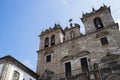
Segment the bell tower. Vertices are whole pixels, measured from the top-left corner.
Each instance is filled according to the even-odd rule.
[[[73,40],[77,38],[81,35],[82,35],[80,32],[80,25],[76,23],[73,24],[71,21],[73,20],[71,19],[69,20],[70,24],[70,25],[69,29],[67,26],[64,30],[65,36],[65,40]]]
[[[60,25],[61,24],[54,24],[56,25],[52,28],[46,29],[46,30],[41,32],[40,39],[41,43],[40,41],[40,46],[39,50],[49,47],[53,46],[59,43],[62,43],[63,41],[64,34],[62,29]]]
[[[111,15],[111,11],[109,6],[108,8],[106,5],[104,5],[101,7],[97,10],[96,10],[93,8],[91,13],[88,13],[84,14],[83,12],[83,15],[81,19],[85,27],[86,33],[89,33],[97,30],[103,28],[107,27],[115,23]]]

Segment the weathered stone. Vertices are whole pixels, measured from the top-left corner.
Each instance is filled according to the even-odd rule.
[[[44,75],[45,70],[47,69],[55,73],[52,76],[53,80],[65,79],[67,73],[65,64],[68,62],[70,62],[71,76],[73,80],[84,80],[84,79],[88,80],[89,78],[99,80],[104,80],[113,72],[119,72],[119,67],[116,68],[116,70],[110,66],[112,61],[118,62],[117,63],[118,67],[120,63],[120,34],[119,36],[120,33],[118,29],[118,24],[115,23],[111,15],[111,13],[109,7],[104,6],[97,10],[93,10],[93,12],[89,13],[83,15],[82,20],[82,21],[85,26],[86,34],[82,35],[80,32],[80,26],[77,24],[75,24],[75,26],[68,28],[68,27],[63,30],[61,29],[63,28],[58,28],[55,30],[40,36],[40,48],[38,52],[37,71],[38,74],[43,75]],[[45,48],[44,47],[45,42],[44,41],[46,37],[49,37],[50,43],[51,41],[50,39],[51,35],[55,35],[55,45],[51,46],[49,43],[49,47]],[[97,16],[98,17],[100,18],[103,25],[104,26],[96,30],[96,27],[94,21],[94,20]],[[49,53],[51,56],[51,60],[50,62],[46,62],[46,57]],[[108,57],[107,52],[109,52],[113,55],[111,56],[113,57],[106,58],[106,56]],[[107,41],[102,41],[101,38],[103,38],[106,37]],[[95,63],[99,65],[98,66],[97,68],[94,68],[94,66]],[[83,62],[82,63],[82,59],[84,62],[84,59],[87,59],[87,63]],[[107,59],[109,59],[108,63],[103,61]],[[96,72],[93,77],[94,70]],[[86,73],[88,74],[83,74]],[[94,76],[97,75],[99,76]],[[86,68],[87,66],[87,70]]]

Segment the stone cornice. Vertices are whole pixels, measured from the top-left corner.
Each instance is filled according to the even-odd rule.
[[[46,29],[44,32],[43,30],[39,36],[40,37],[50,33],[56,31],[57,30],[61,30],[61,31],[64,35],[64,32],[61,26],[59,25],[55,25],[55,27],[53,28]]]
[[[111,12],[110,9],[110,7],[108,7],[104,5],[102,6],[97,10],[93,9],[93,11],[89,13],[84,14],[84,12],[81,19],[82,21],[86,18],[96,14],[97,13],[98,13],[104,10],[109,10],[109,12]]]

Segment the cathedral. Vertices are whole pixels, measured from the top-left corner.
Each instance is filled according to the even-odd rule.
[[[113,20],[111,13],[111,9],[105,5],[102,5],[98,10],[92,9],[92,12],[83,14],[81,20],[83,22],[85,29],[85,34],[81,33],[80,30],[80,25],[76,23],[73,24],[70,19],[70,26],[63,29],[60,24],[55,24],[53,28],[46,29],[45,31],[42,31],[40,35],[39,34],[40,40],[40,44],[38,52],[37,50],[38,55],[37,64],[37,74],[40,75],[40,80],[120,80],[120,36],[119,27],[117,23]]]

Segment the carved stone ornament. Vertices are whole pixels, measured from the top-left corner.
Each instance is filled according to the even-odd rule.
[[[106,56],[104,56],[101,60],[101,61],[106,62],[107,61],[114,60],[118,59],[119,55],[115,54],[111,54],[110,52],[107,52]]]
[[[106,80],[120,80],[120,75],[118,74],[112,74],[105,79]]]
[[[61,62],[67,61],[68,60],[73,59],[73,55],[66,55],[68,56],[64,56],[61,60]]]
[[[53,75],[54,73],[54,72],[47,69],[45,70],[45,74],[49,75]]]
[[[88,55],[90,53],[87,51],[82,51],[78,52],[75,56],[77,57],[80,57]]]
[[[47,50],[44,54],[45,55],[50,54],[55,52],[51,49]]]
[[[107,31],[103,31],[105,32],[101,32],[96,34],[96,38],[99,38],[109,34],[109,32]]]

